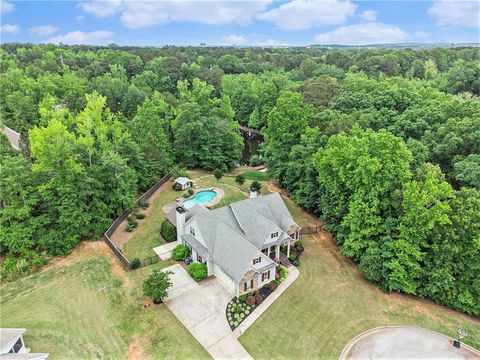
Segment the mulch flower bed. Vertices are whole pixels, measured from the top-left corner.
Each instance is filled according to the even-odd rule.
[[[227,305],[226,310],[226,314],[227,320],[232,331],[242,323],[253,311],[260,304],[277,288],[280,283],[284,281],[288,272],[287,268],[279,265],[276,272],[276,279],[260,289],[250,293],[245,294],[237,298],[237,297],[232,298]]]

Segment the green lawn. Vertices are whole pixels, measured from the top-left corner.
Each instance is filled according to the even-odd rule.
[[[337,252],[331,240],[317,235],[304,237],[305,252],[301,260],[300,277],[241,337],[240,341],[254,358],[271,359],[338,359],[343,348],[353,337],[370,328],[386,325],[412,325],[431,329],[450,336],[455,336],[457,328],[461,326],[469,330],[470,336],[466,342],[480,349],[480,320],[459,313],[418,298],[395,294],[383,294],[377,287],[365,281],[353,265]],[[298,223],[305,224],[312,220],[303,211],[287,203]]]
[[[248,170],[241,173],[247,180],[255,181],[266,181],[270,179],[267,173],[268,172],[261,172],[257,170]]]
[[[144,277],[155,267],[146,268],[127,274],[128,282],[112,272],[112,266],[105,255],[90,250],[82,251],[74,260],[2,286],[0,290],[1,318],[1,327],[26,327],[25,340],[27,345],[34,352],[50,352],[50,359],[79,359],[102,358],[116,359],[137,358],[169,359],[188,358],[210,358],[206,352],[167,308],[162,304],[145,309],[141,306],[143,298],[141,289]],[[132,341],[142,353],[129,350]],[[155,266],[164,266],[170,263],[162,263]]]
[[[154,201],[150,201],[150,207],[148,216],[143,220],[141,222],[138,228],[134,230],[133,237],[122,245],[122,250],[130,260],[136,257],[141,259],[155,255],[155,253],[152,249],[165,243],[167,243],[160,234],[160,229],[161,223],[164,219],[165,215],[162,210],[162,207],[169,202],[174,201],[176,197],[181,196],[181,192],[176,191],[171,188],[171,186],[167,186]]]

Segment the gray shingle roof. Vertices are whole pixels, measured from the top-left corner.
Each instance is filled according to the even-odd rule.
[[[3,128],[2,126],[2,131],[6,136],[10,143],[10,144],[14,149],[19,150],[20,140],[20,134],[17,132],[5,126]]]
[[[0,348],[2,348],[7,345],[13,340],[21,336],[26,330],[25,328],[1,328],[0,331]]]
[[[187,221],[194,216],[209,211],[208,209],[197,203],[193,203],[195,204],[192,207],[188,208],[184,208],[186,212],[185,215],[185,221]],[[167,220],[175,226],[176,226],[176,207],[173,207],[165,216]]]
[[[11,353],[7,354],[1,355],[1,359],[4,360],[42,360],[46,359],[50,355],[47,353]]]
[[[192,246],[198,253],[201,257],[207,261],[209,261],[211,257],[210,256],[208,249],[191,234],[185,234],[181,236],[184,241]]]
[[[193,181],[188,178],[184,177],[179,177],[175,179],[175,183],[177,183],[181,185],[184,185],[188,183],[188,182],[192,182]]]
[[[234,280],[239,282],[247,270],[252,267],[251,260],[260,251],[275,229],[281,229],[278,239],[268,245],[278,244],[290,238],[285,232],[295,223],[278,192],[268,195],[236,202],[224,207],[195,214],[192,218],[196,223],[205,242],[205,246],[202,245],[214,261]],[[261,267],[267,266],[267,262],[275,263],[264,255],[265,260]]]

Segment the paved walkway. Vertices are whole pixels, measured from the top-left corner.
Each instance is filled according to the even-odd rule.
[[[460,349],[453,347],[449,337],[429,330],[417,327],[399,326],[388,326],[369,330],[356,337],[345,347],[340,356],[340,360],[367,359],[432,359],[467,360],[480,359],[480,353],[473,349],[463,344]]]
[[[289,271],[286,278],[271,295],[266,298],[259,306],[255,308],[253,312],[233,331],[233,335],[237,338],[249,328],[267,309],[298,277],[299,273],[298,269],[294,265],[288,268]]]
[[[225,313],[228,302],[233,296],[218,279],[214,278],[208,280],[200,285],[193,280],[181,265],[177,264],[163,270],[173,272],[171,279],[173,286],[168,292],[168,297],[165,301],[166,305],[190,332],[209,353],[215,359],[233,359],[242,360],[253,359],[233,335],[226,318]]]
[[[173,241],[157,247],[153,248],[153,251],[159,256],[161,260],[167,260],[171,259],[172,255],[172,251],[175,246],[177,246],[178,242],[177,241]]]

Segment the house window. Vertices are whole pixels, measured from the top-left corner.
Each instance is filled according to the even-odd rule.
[[[261,262],[261,257],[257,257],[259,258],[255,258],[254,257],[253,262],[254,265]]]
[[[250,288],[253,288],[254,284],[253,286],[254,282],[252,278],[250,281]]]
[[[194,237],[195,235],[195,229],[192,227],[190,227],[190,235],[191,233]]]
[[[203,262],[203,260],[201,256],[197,253],[197,261],[199,262]]]
[[[270,279],[270,269],[269,271],[262,273],[262,281],[263,283],[266,279]]]
[[[248,289],[248,285],[246,281],[244,284],[244,291],[246,292]]]
[[[23,346],[23,344],[21,338],[19,338],[15,344],[13,348],[14,352],[14,353],[18,353]]]
[[[271,233],[271,239],[278,237],[278,231]]]

